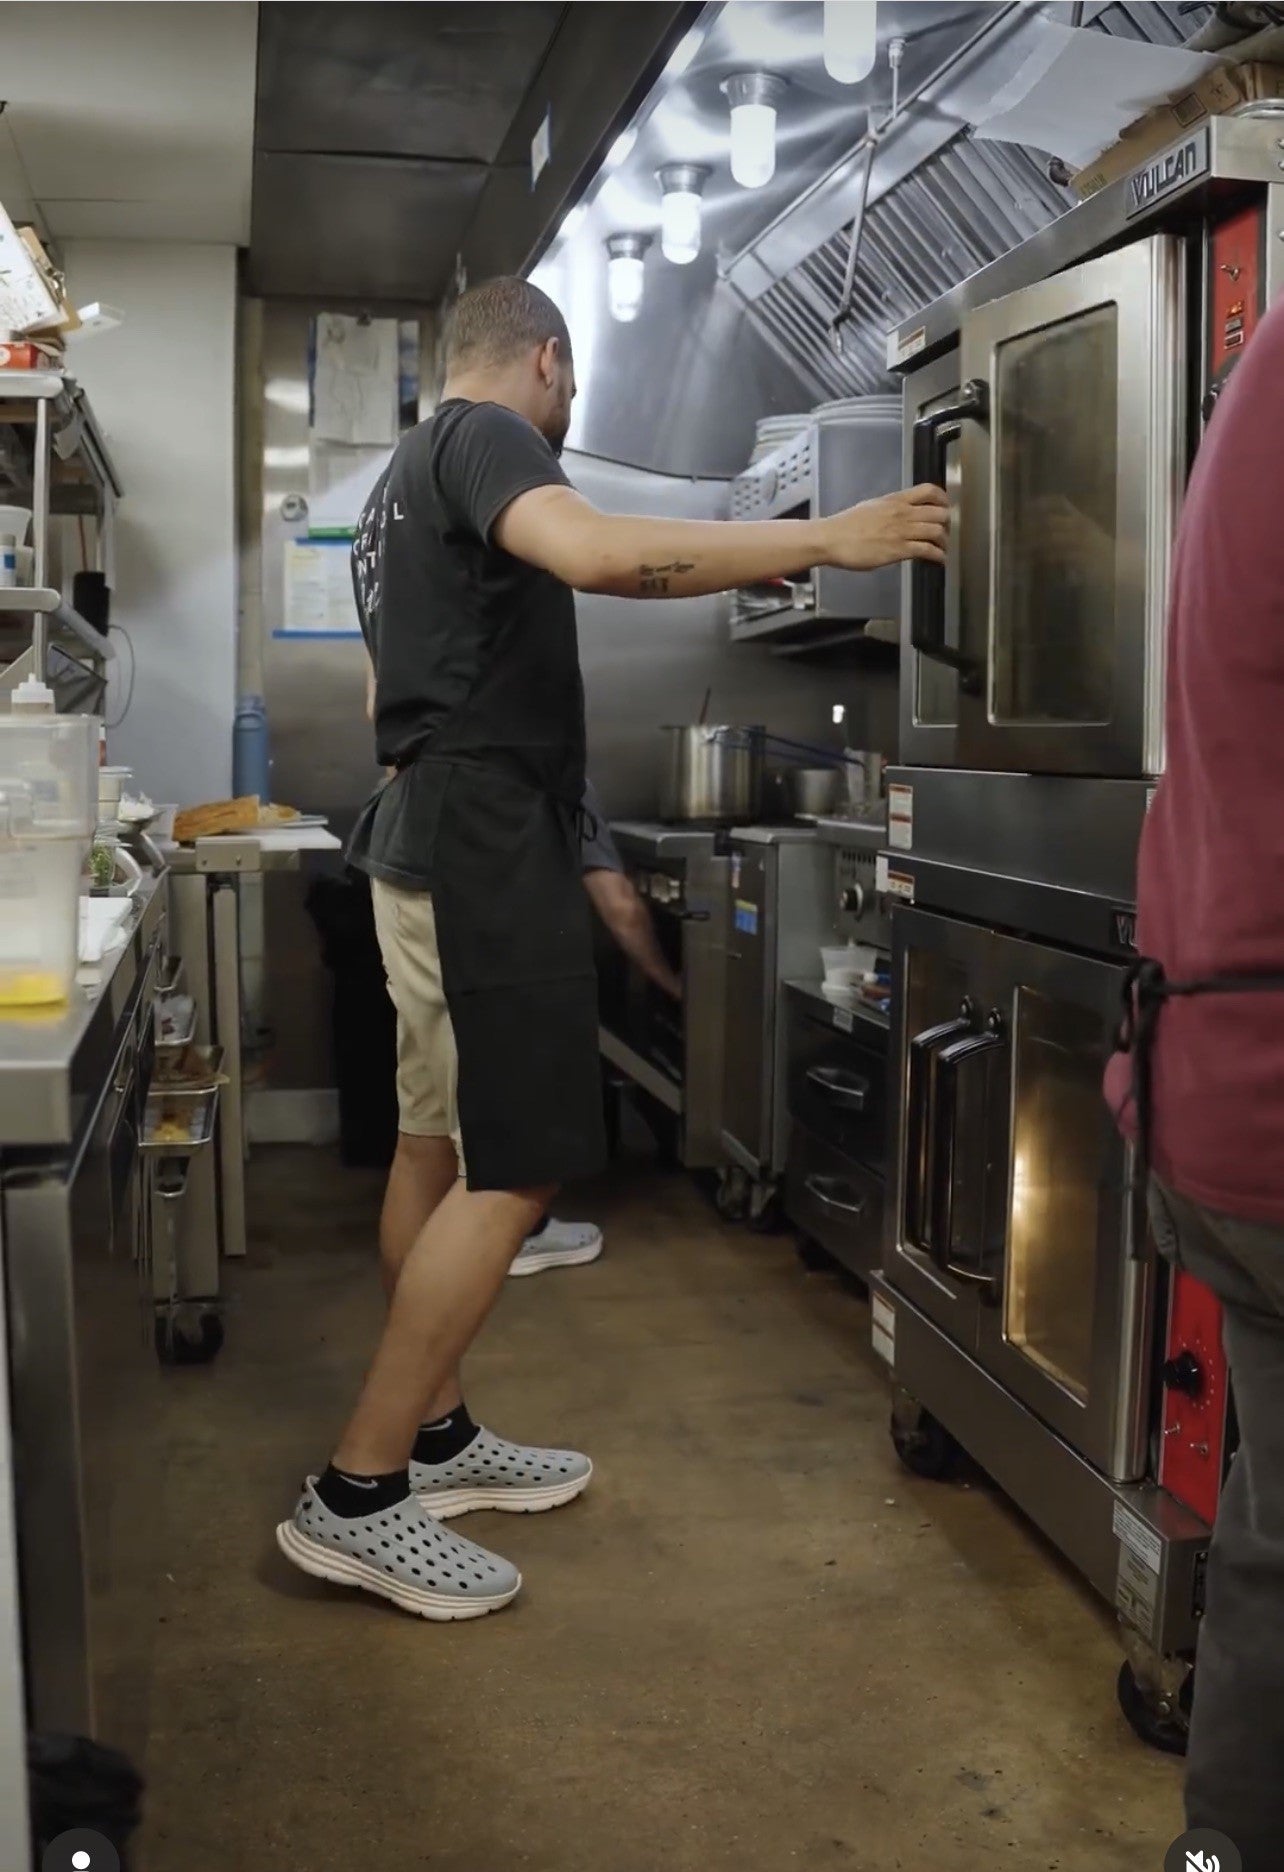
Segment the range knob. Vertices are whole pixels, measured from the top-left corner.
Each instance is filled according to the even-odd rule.
[[[1204,1370],[1199,1360],[1188,1347],[1166,1361],[1162,1369],[1162,1381],[1168,1389],[1174,1390],[1191,1399],[1197,1399],[1203,1391],[1205,1378]]]
[[[865,906],[865,890],[861,884],[857,883],[843,888],[840,900],[841,909],[845,912],[858,916],[863,914]]]

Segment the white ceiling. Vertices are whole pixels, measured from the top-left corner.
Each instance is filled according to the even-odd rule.
[[[12,218],[33,219],[54,238],[177,240],[245,244],[249,238],[258,7],[249,0],[5,0],[0,10],[0,197]]]

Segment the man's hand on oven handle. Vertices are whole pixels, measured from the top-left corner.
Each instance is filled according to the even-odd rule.
[[[677,598],[703,595],[797,575],[799,566],[830,565],[856,570],[868,570],[913,558],[944,564],[949,530],[949,503],[942,488],[922,486],[876,498],[836,515],[818,520],[744,522],[675,520],[602,514],[569,487],[549,486],[529,490],[512,501],[495,522],[492,538],[504,550],[547,571],[578,591],[639,598]]]
[[[819,523],[826,530],[824,564],[855,571],[867,571],[913,558],[945,565],[950,531],[950,504],[945,490],[932,484],[922,484],[863,502]]]

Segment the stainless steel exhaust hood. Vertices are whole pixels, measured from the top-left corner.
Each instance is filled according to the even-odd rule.
[[[626,0],[621,4],[563,4],[556,0],[491,0],[491,4],[265,0],[261,10],[252,225],[246,282],[253,293],[386,309],[436,304],[450,290],[459,253],[472,277],[523,270],[615,129],[654,81],[675,38],[701,9],[693,0]],[[551,110],[550,159],[533,179],[531,140]]]

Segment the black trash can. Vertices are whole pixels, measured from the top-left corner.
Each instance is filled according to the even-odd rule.
[[[377,940],[369,880],[357,871],[316,877],[309,888],[306,903],[321,938],[323,962],[333,975],[332,1032],[340,1117],[340,1146],[343,1163],[356,1167],[387,1167],[394,1155],[398,1126],[396,1091],[396,1021]]]

